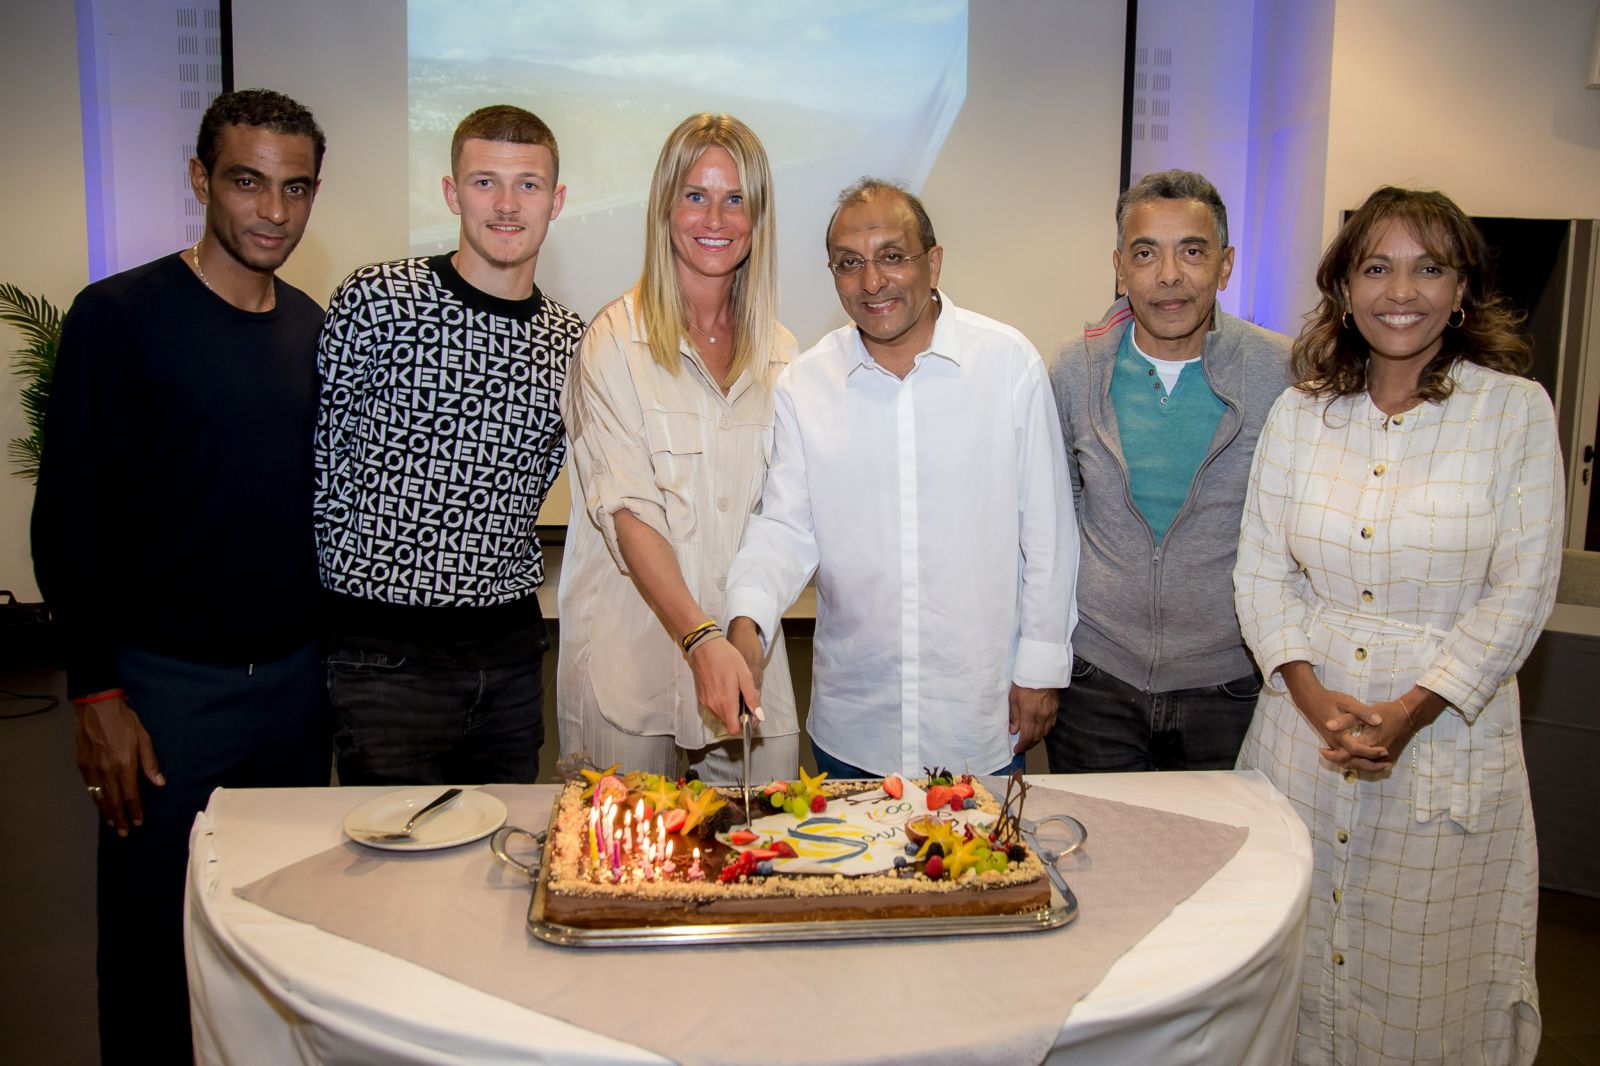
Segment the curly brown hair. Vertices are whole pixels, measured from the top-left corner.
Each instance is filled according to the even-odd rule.
[[[1523,318],[1496,290],[1489,275],[1489,248],[1476,226],[1452,200],[1438,192],[1384,186],[1374,191],[1344,225],[1322,257],[1315,276],[1322,297],[1293,344],[1292,367],[1298,390],[1329,399],[1366,392],[1369,346],[1358,330],[1344,327],[1343,316],[1347,309],[1342,290],[1356,266],[1371,251],[1373,238],[1383,223],[1396,219],[1408,226],[1428,255],[1455,270],[1466,282],[1460,305],[1465,315],[1462,325],[1445,329],[1440,350],[1420,374],[1418,396],[1436,403],[1450,396],[1453,384],[1449,371],[1458,358],[1513,375],[1525,375],[1531,362],[1531,347],[1518,328]]]

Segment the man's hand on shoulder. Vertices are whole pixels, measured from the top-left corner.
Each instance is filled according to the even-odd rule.
[[[1012,684],[1009,694],[1009,732],[1020,734],[1013,752],[1019,754],[1025,752],[1037,744],[1048,734],[1056,719],[1059,703],[1059,690],[1025,688]]]
[[[121,836],[127,836],[131,827],[142,826],[143,816],[138,777],[141,772],[154,785],[161,786],[165,784],[150,738],[136,713],[121,694],[105,696],[77,706],[75,728],[76,761],[90,794],[106,821]]]

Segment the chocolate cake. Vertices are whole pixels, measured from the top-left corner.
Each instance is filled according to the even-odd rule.
[[[1029,913],[1050,906],[1050,887],[1041,861],[1021,843],[995,837],[1001,805],[982,785],[967,779],[955,788],[972,795],[955,797],[894,779],[878,782],[774,782],[751,806],[764,813],[745,831],[736,790],[718,789],[716,797],[678,793],[679,801],[700,809],[725,805],[724,815],[669,833],[667,823],[683,821],[665,801],[674,791],[612,776],[590,775],[591,781],[573,781],[564,790],[546,840],[542,889],[544,921],[581,928],[920,918]],[[808,799],[801,814],[780,808],[784,785]],[[667,817],[656,815],[645,796],[661,802]],[[929,810],[930,797],[941,800],[938,810]]]

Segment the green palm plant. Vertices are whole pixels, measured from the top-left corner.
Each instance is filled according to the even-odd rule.
[[[7,452],[14,466],[14,475],[37,483],[43,442],[43,427],[64,312],[42,298],[29,295],[16,286],[0,283],[0,320],[16,328],[26,345],[13,354],[12,372],[23,380],[20,393],[20,403],[30,431],[27,436],[14,438],[8,443]]]

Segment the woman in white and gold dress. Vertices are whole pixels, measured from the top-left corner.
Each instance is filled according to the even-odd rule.
[[[1275,406],[1258,443],[1235,571],[1236,605],[1244,633],[1268,681],[1238,763],[1262,771],[1289,797],[1312,832],[1315,858],[1296,1058],[1300,1063],[1529,1063],[1540,1034],[1534,972],[1537,863],[1514,677],[1553,606],[1563,524],[1563,482],[1551,402],[1539,385],[1523,377],[1530,351],[1506,305],[1486,284],[1484,239],[1456,205],[1442,195],[1383,187],[1351,217],[1318,265],[1321,305],[1294,345],[1297,381]]]
[[[742,657],[721,634],[725,579],[748,517],[760,500],[772,438],[773,382],[797,351],[793,335],[776,320],[778,290],[772,181],[767,156],[755,133],[733,116],[702,114],[685,119],[668,137],[656,165],[647,205],[645,260],[639,283],[596,315],[570,371],[561,404],[573,461],[575,506],[562,559],[557,707],[562,754],[584,751],[593,762],[677,777],[685,762],[708,780],[737,781],[740,755],[726,738],[737,731],[740,694],[753,704],[758,688]],[[773,639],[751,760],[752,781],[791,776],[798,764],[798,722],[782,637]],[[738,678],[738,688],[708,681],[713,676]]]

